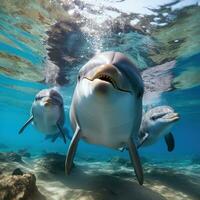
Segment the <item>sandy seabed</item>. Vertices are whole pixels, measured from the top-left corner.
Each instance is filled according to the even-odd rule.
[[[0,159],[0,171],[4,176],[12,174],[14,169],[19,168],[25,173],[33,173],[36,177],[36,184],[41,194],[45,196],[47,200],[118,200],[200,200],[200,163],[188,160],[170,164],[162,162],[160,163],[150,162],[146,160],[143,164],[144,170],[144,185],[140,186],[137,182],[135,177],[133,168],[128,160],[116,157],[110,160],[104,161],[99,161],[89,158],[77,158],[71,174],[68,177],[64,172],[64,168],[65,156],[55,153],[51,153],[40,156],[27,158],[22,158],[21,162],[10,160]]]

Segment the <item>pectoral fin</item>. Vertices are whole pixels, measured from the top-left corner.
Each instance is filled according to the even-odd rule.
[[[130,157],[131,160],[134,168],[137,179],[140,185],[144,184],[143,183],[143,171],[139,156],[137,150],[137,149],[134,143],[131,138],[130,138],[128,142],[129,153]]]
[[[62,135],[64,143],[66,144],[66,138],[62,128],[58,122],[57,125],[57,126],[59,130],[61,135]]]
[[[57,138],[58,138],[60,134],[57,134],[53,135],[47,135],[45,138],[45,140],[51,140],[51,142],[55,142]]]
[[[21,134],[24,130],[33,120],[33,116],[31,116],[28,120],[22,127],[19,131],[18,133]]]
[[[63,128],[63,130],[67,138],[67,139],[72,140],[72,137],[69,132],[68,128]]]
[[[148,132],[147,134],[146,132],[143,137],[142,139],[141,137],[141,141],[140,139],[138,146],[137,144],[137,149],[140,148],[147,139],[149,136]]]
[[[80,127],[77,125],[76,129],[70,144],[69,147],[66,158],[65,165],[65,171],[68,175],[70,174],[73,163],[74,158],[77,148],[80,137]]]
[[[169,152],[173,151],[173,150],[175,146],[175,141],[173,136],[172,133],[167,133],[169,134],[165,135],[165,141],[167,145],[168,150]]]
[[[124,147],[122,147],[117,149],[121,152],[122,152],[127,149]]]

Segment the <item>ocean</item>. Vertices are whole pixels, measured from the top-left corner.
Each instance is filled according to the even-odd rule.
[[[176,1],[164,0],[144,1],[116,0],[20,0],[2,0],[0,4],[0,143],[0,200],[21,199],[73,200],[78,199],[93,200],[108,200],[112,199],[135,200],[163,199],[170,200],[200,200],[200,194],[200,62],[200,0],[180,0]],[[129,57],[137,66],[142,76],[145,87],[145,93],[143,99],[143,109],[147,110],[157,106],[167,105],[171,107],[179,114],[180,118],[171,130],[175,141],[175,147],[172,153],[168,151],[163,136],[152,146],[138,148],[142,163],[144,176],[144,183],[141,187],[137,181],[127,150],[121,151],[98,145],[90,144],[83,140],[79,142],[72,172],[68,177],[65,173],[65,158],[71,140],[68,140],[66,145],[60,137],[54,142],[47,140],[43,134],[33,125],[28,126],[21,135],[17,133],[30,116],[30,110],[36,94],[41,90],[47,88],[53,88],[61,94],[64,100],[65,122],[64,126],[72,136],[73,132],[70,122],[69,112],[78,72],[83,65],[95,55],[105,51],[119,51]],[[13,172],[19,168],[23,174],[18,175]]]

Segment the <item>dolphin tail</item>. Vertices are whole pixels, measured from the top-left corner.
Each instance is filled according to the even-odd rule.
[[[80,137],[80,128],[81,127],[77,126],[74,134],[70,144],[69,147],[66,158],[65,165],[65,171],[67,175],[69,175],[71,171],[72,165],[73,167],[73,162],[74,158],[77,148]]]
[[[33,120],[33,116],[31,116],[22,127],[19,131],[18,133],[21,134],[24,130]]]
[[[128,146],[130,158],[132,162],[135,172],[137,179],[140,185],[144,184],[143,183],[143,171],[139,156],[139,155],[137,151],[137,149],[131,137],[128,142]]]

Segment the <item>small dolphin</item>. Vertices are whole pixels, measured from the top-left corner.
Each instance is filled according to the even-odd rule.
[[[71,170],[75,153],[78,145],[79,139],[83,139],[89,143],[101,145],[112,148],[117,149],[124,146],[128,146],[129,153],[135,170],[136,176],[140,184],[143,184],[143,172],[139,156],[134,142],[134,138],[137,137],[140,126],[142,115],[142,99],[144,90],[143,81],[135,65],[124,55],[118,52],[105,52],[97,55],[85,64],[79,72],[77,83],[74,93],[70,109],[70,116],[71,124],[75,132],[69,147],[66,159],[65,169],[67,174],[69,174]]]
[[[144,114],[143,117],[139,134],[139,138],[140,142],[139,143],[138,148],[141,146],[148,146],[153,144],[158,141],[160,137],[164,137],[169,151],[171,152],[174,149],[175,145],[175,141],[173,136],[171,132],[171,130],[174,125],[179,119],[180,118],[178,113],[174,112],[173,108],[172,108],[168,106],[159,106],[151,109]]]
[[[64,143],[66,143],[66,138],[64,132],[64,128],[63,128],[65,117],[63,103],[63,99],[62,97],[56,90],[52,89],[44,89],[37,93],[37,94],[31,108],[31,116],[29,120],[25,123],[21,129],[20,128],[19,134],[21,134],[28,125],[32,122],[39,131],[47,135],[47,138],[52,136],[52,141],[55,141],[58,136],[61,135],[63,139]]]

